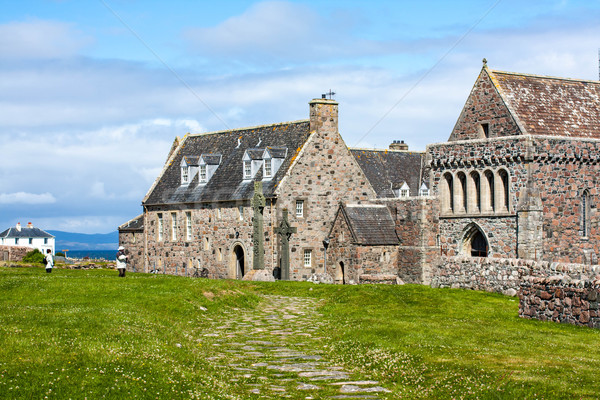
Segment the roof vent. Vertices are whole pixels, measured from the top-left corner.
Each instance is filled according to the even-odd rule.
[[[395,140],[389,145],[389,149],[392,150],[404,150],[404,151],[408,150],[408,146],[405,142],[404,144],[404,140]]]

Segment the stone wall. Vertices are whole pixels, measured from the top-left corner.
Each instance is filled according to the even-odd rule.
[[[428,197],[410,197],[403,199],[383,200],[377,201],[391,207],[395,218],[396,233],[399,239],[397,268],[400,279],[407,283],[429,283],[431,266],[439,256],[440,249],[437,242],[439,233],[439,203],[436,198]]]
[[[532,237],[541,237],[541,243],[528,243],[530,247],[538,249],[526,258],[571,263],[597,264],[600,251],[600,215],[597,208],[600,180],[600,140],[594,139],[552,137],[548,136],[514,136],[508,137],[459,141],[430,145],[427,150],[428,154],[432,194],[440,197],[440,236],[443,253],[450,256],[466,254],[464,245],[470,228],[476,226],[484,233],[489,243],[489,257],[516,258],[519,250],[518,235],[518,225],[535,227],[541,225],[542,232],[532,232]],[[539,195],[542,209],[541,224],[529,224],[524,221],[519,222],[517,206],[525,192],[529,178],[532,186]],[[477,200],[471,175],[479,178],[480,206],[473,205]],[[503,196],[502,175],[507,177],[507,196]],[[447,179],[451,181],[453,195],[449,194]],[[583,196],[587,194],[587,203],[584,214]],[[466,180],[463,196],[461,179]],[[491,185],[487,183],[486,176],[490,176]]]
[[[519,294],[520,299],[519,310],[519,316],[523,318],[566,323],[591,327],[600,329],[600,274],[593,279],[575,280],[563,275],[547,277],[527,277],[523,280]]]
[[[0,261],[21,261],[26,254],[34,249],[29,247],[0,245]]]
[[[483,69],[479,76],[461,113],[450,137],[448,141],[471,139],[483,138],[484,134],[481,124],[487,124],[489,137],[494,137],[514,135],[519,134],[520,130],[514,119],[511,115],[504,102],[498,93],[486,69]]]
[[[146,231],[147,255],[146,272],[156,271],[160,273],[183,275],[192,275],[196,269],[208,269],[210,278],[227,279],[241,278],[236,275],[236,249],[243,251],[244,259],[243,264],[244,274],[252,269],[253,255],[252,233],[253,235],[252,220],[253,210],[248,202],[239,201],[207,204],[198,204],[193,208],[149,207],[145,215],[144,227]],[[273,241],[273,218],[274,206],[268,198],[264,211],[265,259],[266,268],[271,271],[277,259],[276,247]],[[160,214],[162,215],[163,225],[162,240],[159,240],[158,223]],[[187,239],[187,213],[191,216],[191,237]],[[175,240],[172,234],[172,220],[174,215],[177,220]]]
[[[304,147],[292,165],[288,174],[282,181],[276,192],[277,196],[277,214],[279,218],[284,208],[289,209],[289,223],[297,229],[297,233],[292,235],[290,241],[290,280],[305,280],[315,273],[323,272],[325,266],[323,241],[328,235],[332,227],[337,209],[340,202],[362,203],[376,197],[376,193],[344,142],[338,130],[338,103],[331,100],[318,99],[310,102],[310,125],[311,135]],[[304,201],[304,215],[298,218],[295,212],[297,200]],[[312,264],[305,267],[303,257],[305,249],[312,253]],[[358,280],[357,276],[349,279]]]
[[[600,266],[562,263],[552,263],[544,261],[517,259],[470,257],[444,257],[439,258],[432,271],[431,287],[460,288],[502,293],[510,295],[516,294],[525,278],[529,276],[546,277],[557,275],[563,275],[575,279],[588,279],[600,274]]]
[[[143,230],[136,231],[132,230],[119,230],[119,245],[124,247],[128,258],[127,263],[127,270],[134,272],[145,272],[144,261],[144,234]]]

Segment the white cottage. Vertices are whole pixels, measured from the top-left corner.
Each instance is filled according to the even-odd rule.
[[[0,245],[14,246],[29,247],[33,249],[36,248],[45,254],[49,248],[54,255],[55,251],[55,237],[52,235],[38,228],[35,228],[30,221],[26,227],[22,227],[20,223],[17,223],[15,227],[12,227],[0,233]]]

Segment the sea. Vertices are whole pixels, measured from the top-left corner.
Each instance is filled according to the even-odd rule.
[[[116,259],[117,250],[69,250],[66,255],[68,258],[75,259],[82,259],[86,257],[90,259],[103,260],[111,261]]]

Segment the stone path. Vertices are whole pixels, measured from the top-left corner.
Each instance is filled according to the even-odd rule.
[[[321,350],[327,343],[327,339],[322,336],[321,323],[316,321],[321,317],[316,310],[319,301],[313,299],[278,296],[267,296],[258,310],[234,310],[228,313],[226,321],[219,321],[220,325],[214,327],[214,331],[203,335],[211,341],[213,348],[209,360],[219,367],[232,372],[230,380],[232,384],[245,388],[253,397],[274,398],[317,399],[321,398],[340,399],[375,399],[384,398],[388,390],[378,385],[378,381],[357,379],[341,367],[327,361]]]

